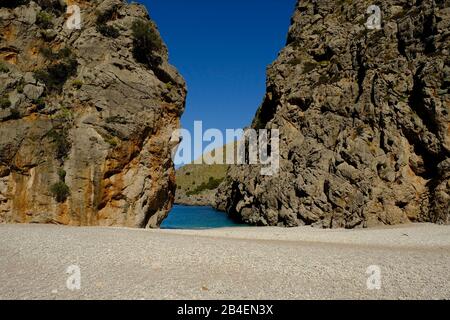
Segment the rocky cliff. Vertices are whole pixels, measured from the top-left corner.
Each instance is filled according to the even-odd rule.
[[[219,208],[250,224],[291,226],[310,225],[327,228],[343,227],[349,228],[409,222],[422,222],[449,223],[450,207],[450,0],[403,0],[371,1],[301,0],[297,3],[289,32],[287,45],[268,69],[267,93],[253,123],[254,128],[275,128],[280,130],[280,172],[278,176],[263,177],[256,166],[243,166],[231,167],[217,197]],[[370,5],[377,5],[381,8],[382,30],[370,30],[364,26],[369,17],[367,10]]]
[[[70,225],[94,225],[144,227],[157,227],[166,216],[173,203],[175,190],[175,173],[171,157],[170,138],[173,130],[179,127],[179,118],[184,110],[186,90],[184,80],[168,62],[167,49],[144,6],[117,0],[66,1],[52,0],[10,0],[0,2],[0,222],[37,223],[52,223]],[[69,5],[78,5],[81,10],[81,29],[73,28],[77,23],[74,10],[66,11]]]

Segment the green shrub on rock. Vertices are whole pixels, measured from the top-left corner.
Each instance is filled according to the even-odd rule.
[[[60,181],[65,181],[66,175],[66,171],[63,169],[59,168],[57,174],[58,172],[58,175],[60,179]]]
[[[117,6],[114,6],[103,12],[97,12],[96,30],[104,36],[107,37],[113,38],[117,38],[120,34],[119,30],[115,27],[107,24],[107,22],[113,19],[117,12]]]
[[[62,159],[66,158],[71,148],[71,144],[68,137],[68,133],[66,129],[53,129],[46,135],[52,139],[55,144],[56,148],[56,158],[58,159]]]
[[[154,25],[150,22],[138,19],[133,22],[132,28],[133,40],[133,55],[136,60],[141,63],[145,64],[150,67],[157,67],[162,63],[162,59],[154,54],[162,50],[163,46],[162,40],[160,38]]]
[[[44,11],[42,11],[38,13],[36,17],[36,23],[40,28],[45,29],[49,29],[53,27],[53,21],[52,23],[53,18],[50,14]]]
[[[78,63],[74,55],[69,48],[64,48],[59,51],[55,53],[49,49],[45,49],[41,50],[41,54],[48,59],[53,63],[46,68],[35,72],[35,78],[39,81],[43,82],[46,86],[46,90],[50,92],[55,92],[59,93],[62,89],[67,80],[71,77],[76,75],[77,71]]]
[[[35,78],[39,81],[43,82],[46,86],[47,90],[60,92],[68,78],[72,76],[76,75],[77,66],[78,66],[77,62],[73,60],[67,61],[58,63],[54,65],[50,66],[45,70],[40,70],[35,73]]]
[[[60,181],[54,184],[50,187],[50,191],[56,200],[57,202],[62,203],[66,201],[70,194],[70,189],[65,182],[66,175],[66,171],[64,169],[60,168],[59,168],[57,172]]]
[[[99,24],[96,26],[96,30],[104,36],[106,37],[115,38],[119,37],[120,33],[118,29],[113,26],[110,26],[106,24]]]
[[[62,203],[66,201],[70,194],[70,189],[65,182],[61,181],[60,181],[50,186],[50,191],[56,200],[57,202]]]

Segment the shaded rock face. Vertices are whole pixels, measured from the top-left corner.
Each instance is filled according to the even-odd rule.
[[[280,128],[280,175],[272,177],[259,176],[259,167],[241,166],[230,168],[227,180],[217,194],[218,208],[250,224],[291,226],[310,225],[327,228],[343,227],[350,228],[413,222],[449,223],[450,203],[450,1],[413,1],[409,0],[369,1],[300,0],[297,4],[289,32],[288,43],[268,70],[267,93],[253,123],[254,128]],[[367,7],[377,3],[382,9],[382,30],[369,30],[365,28]]]
[[[186,90],[184,80],[168,62],[168,54],[155,25],[151,22],[144,6],[113,0],[96,1],[18,0],[16,4],[0,5],[0,95],[2,103],[0,110],[0,222],[15,223],[53,223],[69,225],[94,225],[140,227],[158,227],[173,205],[175,190],[175,173],[172,161],[170,140],[172,131],[179,127],[179,119],[184,110]],[[77,4],[81,9],[81,29],[69,30],[66,25],[66,5]]]

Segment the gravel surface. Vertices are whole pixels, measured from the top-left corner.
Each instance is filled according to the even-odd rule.
[[[234,228],[197,231],[177,230],[137,230],[117,228],[80,228],[44,225],[0,225],[0,299],[7,299],[450,299],[450,226],[422,224],[389,228],[362,230],[319,230],[306,227],[293,229],[267,228]],[[367,267],[377,264],[381,271],[381,290],[367,290]],[[70,291],[66,285],[69,275],[66,271],[70,265],[79,266],[81,274],[81,290]]]

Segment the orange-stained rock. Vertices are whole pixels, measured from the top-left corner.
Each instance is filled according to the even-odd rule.
[[[78,4],[82,9],[82,30],[69,30],[65,25],[67,17],[65,6],[61,6],[59,0],[36,1],[12,9],[0,6],[0,61],[8,70],[0,74],[0,97],[9,99],[11,106],[0,110],[0,222],[13,223],[50,223],[68,225],[92,225],[142,227],[158,227],[173,206],[175,186],[170,140],[173,131],[179,128],[179,118],[184,111],[186,91],[185,82],[174,67],[168,64],[168,52],[164,43],[148,52],[152,63],[138,62],[133,53],[132,23],[138,20],[149,22],[149,30],[160,37],[144,6],[137,4],[127,4],[121,0],[66,1],[66,4]],[[107,17],[105,25],[116,28],[118,37],[110,37],[99,32],[97,26],[99,14]],[[41,15],[49,15],[53,27],[43,28],[37,21]],[[68,74],[54,83],[48,80],[54,78],[53,70]]]

